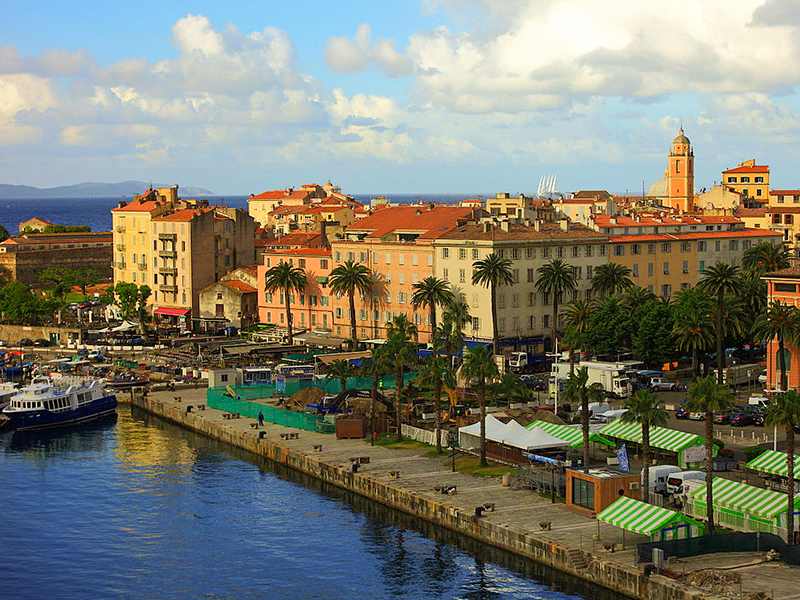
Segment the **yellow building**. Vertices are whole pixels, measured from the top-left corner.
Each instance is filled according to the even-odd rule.
[[[112,212],[114,241],[114,283],[126,282],[150,286],[152,293],[149,301],[155,314],[188,325],[188,318],[199,316],[198,291],[218,281],[229,270],[253,263],[255,259],[254,244],[255,221],[243,210],[225,207],[209,207],[207,203],[177,199],[177,187],[149,191],[128,203],[121,202]]]
[[[711,188],[698,194],[695,201],[696,208],[704,212],[704,214],[719,214],[710,211],[732,211],[743,205],[742,194],[728,185],[722,184]],[[731,212],[726,213],[731,215]]]
[[[756,202],[764,204],[769,203],[769,166],[765,165],[755,165],[755,158],[739,164],[736,168],[726,170],[722,172],[722,182],[734,190],[742,195],[744,199],[751,199]]]

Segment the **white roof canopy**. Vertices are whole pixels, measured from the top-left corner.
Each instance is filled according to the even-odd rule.
[[[490,414],[486,416],[486,439],[495,442],[527,450],[565,447],[570,443],[557,438],[539,428],[527,429],[512,419],[507,425],[503,423]],[[467,448],[479,446],[480,432],[480,421],[470,426],[459,428],[459,441],[461,446]]]

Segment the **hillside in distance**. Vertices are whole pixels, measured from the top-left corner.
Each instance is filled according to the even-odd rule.
[[[39,188],[31,186],[21,185],[0,184],[0,198],[81,198],[104,197],[131,197],[142,192],[150,187],[150,182],[134,181],[125,181],[117,183],[109,183],[87,182],[70,185],[47,188]],[[179,191],[181,197],[203,197],[216,195],[212,191],[198,187],[180,186]],[[172,187],[171,184],[159,184],[153,183],[153,187]]]

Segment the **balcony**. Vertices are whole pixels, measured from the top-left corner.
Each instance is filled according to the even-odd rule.
[[[124,225],[117,225],[115,229],[116,231],[120,233],[125,231],[125,229]]]
[[[148,269],[148,264],[145,262],[140,262],[142,263],[138,263],[138,268],[143,271]]]
[[[166,258],[176,258],[177,254],[178,253],[174,250],[160,249],[158,252],[159,257]]]
[[[157,271],[161,274],[169,274],[173,275],[177,273],[177,269],[176,267],[168,266],[159,266]]]
[[[125,251],[126,249],[126,247],[124,243],[120,243],[116,244],[116,249],[119,251]]]
[[[161,240],[176,240],[177,238],[177,234],[175,233],[158,233],[158,239]]]
[[[170,293],[177,293],[178,289],[176,285],[160,284],[159,285],[159,290],[163,292]]]
[[[126,263],[122,261],[118,261],[115,266],[119,269],[123,269],[127,268],[126,265]]]

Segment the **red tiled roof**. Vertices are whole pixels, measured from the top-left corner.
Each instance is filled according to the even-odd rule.
[[[250,197],[249,200],[270,200],[293,199],[304,199],[309,196],[309,192],[305,191],[294,190],[290,191],[286,190],[275,190],[271,191],[266,191],[254,196]]]
[[[304,214],[311,210],[309,206],[305,205],[284,205],[278,206],[268,213],[271,215],[292,214]]]
[[[458,226],[459,222],[471,218],[474,213],[475,209],[467,207],[437,206],[431,209],[426,207],[388,207],[377,211],[347,228],[346,232],[369,232],[366,237],[372,239],[381,238],[393,232],[419,233],[418,239],[435,239]]]
[[[183,209],[164,215],[157,216],[152,219],[154,221],[190,221],[199,215],[203,213],[212,211],[214,209],[208,208],[201,208],[197,209]]]
[[[254,287],[250,286],[250,285],[238,280],[227,280],[220,282],[227,286],[241,293],[256,293],[257,291]]]
[[[135,200],[123,206],[114,208],[111,212],[150,212],[161,204],[157,201],[149,200],[143,201]]]
[[[44,219],[43,219],[36,217],[32,217],[20,223],[20,225],[31,222],[32,221],[38,221],[47,225],[52,225],[52,223]]]
[[[318,206],[307,210],[305,214],[313,214],[334,212],[345,209],[349,209],[351,207],[340,205],[328,205],[324,206]]]
[[[785,277],[790,278],[800,278],[800,267],[791,267],[789,268],[783,269],[775,272],[767,273],[762,277],[766,278],[781,278]]]
[[[800,206],[773,206],[761,210],[765,210],[768,214],[796,214],[800,213]]]
[[[748,218],[765,217],[767,212],[770,209],[764,208],[740,208],[735,212],[734,216],[738,218]]]
[[[796,190],[771,190],[770,193],[771,196],[786,195],[800,195],[800,190],[794,189]]]
[[[469,223],[443,235],[440,239],[467,240],[513,240],[536,239],[573,239],[578,238],[599,241],[607,239],[605,234],[593,230],[583,225],[575,223],[570,223],[568,231],[564,231],[558,223],[541,223],[538,232],[535,227],[516,224],[510,224],[508,232],[498,225],[492,226],[489,231],[485,231],[483,223]]]
[[[233,271],[239,270],[243,271],[248,274],[252,276],[256,276],[257,272],[258,264],[253,264],[251,265],[245,265],[237,268]]]
[[[629,217],[613,217],[603,214],[596,214],[591,216],[599,227],[630,227],[653,226],[668,226],[712,224],[736,224],[742,222],[738,219],[730,216],[707,216],[703,215],[681,216],[669,216],[661,217],[643,216],[636,219]]]
[[[723,173],[769,173],[769,165],[755,165],[753,166],[741,166],[723,171]]]
[[[730,231],[696,232],[668,234],[619,235],[613,236],[609,236],[609,243],[639,242],[660,241],[676,241],[715,238],[763,237],[770,236],[782,236],[781,233],[765,229],[751,228],[747,228],[742,230]]]
[[[330,248],[298,248],[294,249],[277,251],[275,252],[284,255],[311,256],[325,256],[330,257],[332,253]]]
[[[266,240],[265,246],[303,245],[321,236],[321,232],[294,232],[273,240]]]

